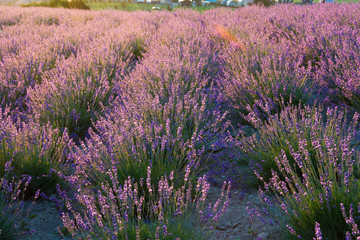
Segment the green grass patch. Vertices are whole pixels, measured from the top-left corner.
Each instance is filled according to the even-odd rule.
[[[128,11],[151,11],[153,6],[154,7],[158,7],[161,9],[167,9],[168,6],[166,5],[155,4],[139,3],[118,2],[105,3],[96,2],[88,2],[87,4],[90,8],[92,10],[97,10],[114,9]]]

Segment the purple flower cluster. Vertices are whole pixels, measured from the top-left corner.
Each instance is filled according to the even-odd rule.
[[[282,177],[283,172],[291,172],[295,174],[292,178],[296,176],[301,177],[307,183],[310,176],[303,175],[303,171],[311,165],[316,165],[316,159],[324,157],[327,154],[325,149],[329,149],[332,164],[336,165],[337,158],[342,159],[346,156],[352,156],[354,153],[354,144],[357,140],[359,135],[356,129],[358,122],[358,113],[354,114],[352,121],[348,121],[345,112],[336,108],[328,108],[326,112],[321,105],[319,107],[299,106],[288,106],[280,113],[270,117],[266,123],[253,135],[249,137],[242,136],[239,140],[241,149],[244,153],[244,157],[251,159],[250,162],[260,180],[268,181],[272,176],[273,170],[277,171]],[[345,182],[349,176],[345,174]],[[302,158],[307,159],[304,163]]]
[[[282,111],[280,116],[271,117],[268,123],[259,132],[261,141],[252,138],[254,147],[259,146],[264,153],[273,151],[279,156],[273,156],[272,164],[276,164],[276,168],[271,168],[271,175],[261,175],[267,172],[257,173],[266,191],[275,194],[278,207],[287,217],[289,233],[296,239],[299,235],[306,239],[312,238],[315,229],[315,239],[344,239],[350,231],[355,236],[357,232],[357,224],[352,213],[352,204],[358,202],[360,196],[356,190],[359,186],[358,169],[358,159],[355,149],[354,141],[357,141],[357,132],[358,114],[356,113],[351,121],[347,121],[344,112],[329,108],[326,112],[321,109],[307,107],[303,109],[289,107]],[[345,206],[350,206],[350,216],[346,217]],[[253,155],[258,158],[258,163],[265,154]],[[264,162],[271,161],[271,158],[264,158]],[[263,194],[260,196],[266,200],[267,196]]]
[[[227,209],[229,202],[229,197],[230,183],[224,182],[223,191],[220,197],[214,206],[209,205],[206,216],[203,214],[206,197],[210,186],[206,179],[206,176],[200,177],[196,184],[196,188],[193,188],[192,183],[187,180],[189,169],[184,178],[184,185],[179,188],[174,188],[174,180],[171,173],[170,177],[162,177],[158,184],[158,192],[153,192],[149,177],[148,177],[146,187],[144,182],[135,182],[130,176],[122,185],[114,178],[116,173],[110,170],[108,174],[112,180],[113,185],[103,183],[97,193],[84,186],[79,188],[75,196],[78,203],[83,207],[79,210],[74,210],[73,202],[65,195],[67,211],[62,213],[62,217],[64,224],[75,238],[84,237],[97,238],[140,239],[140,235],[144,237],[158,239],[173,239],[177,237],[191,239],[196,239],[200,231],[192,226],[189,228],[188,224],[193,220],[193,211],[196,211],[203,228],[212,228],[219,218]],[[148,211],[144,219],[142,212],[147,208]],[[148,175],[152,175],[150,166],[148,169]]]
[[[54,194],[55,190],[57,175],[53,172],[61,171],[65,174],[70,170],[66,168],[69,150],[73,147],[73,143],[65,132],[60,134],[58,130],[54,129],[49,125],[41,126],[40,124],[31,121],[27,123],[19,121],[15,121],[10,115],[8,110],[1,111],[0,108],[0,176],[9,179],[13,177],[20,178],[27,175],[33,178],[27,190],[26,194],[35,194],[40,186],[41,191]]]

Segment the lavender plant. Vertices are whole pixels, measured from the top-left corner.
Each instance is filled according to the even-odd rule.
[[[214,206],[210,204],[206,210],[204,207],[206,198],[210,185],[207,181],[205,176],[199,178],[195,190],[190,180],[190,168],[187,168],[182,187],[174,188],[174,171],[171,172],[169,177],[163,176],[158,183],[157,195],[155,192],[154,187],[151,183],[151,167],[148,167],[146,181],[136,182],[130,177],[123,184],[119,184],[116,170],[109,170],[107,173],[113,182],[113,186],[106,183],[101,183],[101,190],[93,192],[86,188],[80,188],[76,195],[77,201],[83,205],[83,211],[78,212],[72,207],[72,203],[68,198],[66,200],[69,212],[63,212],[62,217],[65,226],[76,239],[80,239],[83,237],[98,238],[131,239],[203,239],[219,218],[226,210],[229,203],[229,197],[230,183],[224,182],[222,194]],[[144,219],[142,212],[146,206],[150,209],[146,218]],[[198,230],[199,227],[205,228],[205,232]],[[140,186],[143,186],[141,193]],[[145,201],[146,197],[150,200]],[[191,194],[195,191],[195,195]]]
[[[277,172],[283,181],[284,177],[280,171],[276,158],[283,152],[289,161],[289,164],[294,167],[297,176],[301,177],[301,169],[295,163],[299,161],[299,157],[295,157],[295,153],[303,148],[309,153],[309,160],[312,165],[316,166],[317,158],[316,149],[320,147],[325,150],[330,143],[340,147],[345,141],[349,142],[349,146],[354,147],[356,143],[358,135],[356,131],[357,121],[357,115],[354,116],[354,121],[346,121],[346,113],[336,108],[332,109],[328,108],[325,113],[321,105],[313,107],[306,106],[304,109],[300,106],[287,106],[281,113],[270,118],[266,124],[250,137],[243,137],[239,139],[239,143],[246,159],[249,159],[249,163],[254,169],[257,175],[267,183],[272,176],[272,171]],[[338,158],[341,159],[341,152],[336,152]]]
[[[67,58],[71,55],[76,53],[76,46],[68,42],[63,43],[59,42],[58,32],[51,30],[55,29],[46,29],[44,34],[51,35],[42,40],[40,34],[43,34],[40,29],[33,28],[32,37],[21,35],[20,39],[15,40],[10,38],[6,39],[14,46],[9,46],[9,49],[3,53],[0,73],[1,77],[0,96],[0,102],[2,107],[10,106],[14,109],[17,109],[24,113],[27,109],[26,103],[27,97],[27,89],[33,87],[37,84],[42,84],[44,73],[56,67],[57,63],[65,58]],[[29,41],[40,42],[42,46],[36,45],[28,47],[22,47]],[[22,25],[21,30],[30,28],[25,25]],[[69,38],[69,36],[63,36],[63,39]],[[5,46],[7,45],[5,40],[3,40]],[[14,33],[15,35],[20,33]]]
[[[120,46],[115,46],[109,51],[103,46],[104,51],[101,50],[100,45],[98,50],[93,52],[85,52],[77,57],[69,58],[63,62],[61,67],[47,74],[47,81],[28,91],[29,99],[29,108],[31,108],[31,114],[35,114],[35,120],[43,125],[50,121],[53,127],[62,131],[66,128],[72,138],[76,139],[85,137],[88,130],[96,120],[98,115],[102,115],[102,110],[107,107],[114,97],[113,87],[114,81],[121,79],[127,64],[128,58],[127,54],[129,54],[124,45]]]
[[[205,148],[197,148],[197,142],[201,140],[201,131],[197,130],[191,133],[189,139],[182,135],[183,130],[181,124],[175,133],[171,130],[170,120],[168,118],[164,127],[162,123],[154,121],[148,124],[148,119],[142,119],[139,114],[128,109],[132,106],[128,104],[124,105],[120,104],[105,117],[98,121],[95,128],[97,133],[90,131],[91,138],[83,142],[81,146],[75,148],[72,157],[77,165],[76,174],[81,177],[78,179],[72,179],[79,182],[84,181],[89,183],[89,188],[100,189],[100,183],[105,181],[111,184],[111,180],[107,176],[108,169],[117,169],[117,179],[121,185],[130,176],[138,182],[147,177],[147,170],[148,166],[152,166],[151,184],[155,186],[154,192],[157,193],[157,183],[161,178],[161,176],[168,175],[175,170],[174,178],[175,187],[182,186],[181,178],[185,175],[186,166],[191,167],[192,171],[191,176],[194,180],[199,171],[199,161]]]
[[[310,104],[313,100],[311,97],[315,90],[312,82],[306,71],[299,67],[295,56],[291,55],[291,50],[287,49],[280,51],[275,46],[271,49],[262,49],[262,47],[254,46],[249,45],[245,51],[241,49],[236,51],[227,61],[228,62],[226,76],[226,81],[223,82],[224,91],[231,106],[233,114],[238,113],[238,123],[251,123],[255,128],[259,128],[270,116],[280,112],[287,104]]]
[[[219,57],[213,52],[218,50],[208,38],[207,32],[198,36],[192,28],[201,30],[205,28],[200,24],[186,21],[179,26],[177,21],[171,19],[168,26],[164,26],[159,29],[159,33],[155,41],[149,45],[149,52],[143,60],[122,84],[124,86],[118,86],[118,91],[124,104],[132,111],[137,112],[149,124],[155,122],[162,125],[163,129],[167,129],[174,136],[181,134],[184,142],[196,137],[196,143],[204,142],[215,137],[221,129],[220,125],[225,122],[226,129],[225,114],[220,112],[219,99],[221,94],[215,83],[219,76]],[[167,37],[169,31],[174,31],[173,24],[180,29],[179,38]],[[200,136],[204,139],[200,142]]]
[[[12,119],[8,116],[6,111],[1,114],[0,131],[0,176],[7,179],[13,177],[20,180],[25,174],[33,178],[26,192],[27,195],[32,195],[40,188],[42,192],[49,193],[53,193],[56,189],[56,185],[59,181],[56,171],[63,171],[64,175],[69,169],[65,168],[66,158],[66,153],[72,146],[72,142],[64,131],[63,135],[56,130],[52,130],[50,125],[42,127],[34,122],[26,123],[20,122],[14,123]]]
[[[314,150],[314,159],[311,159],[311,155],[306,144],[306,133],[301,133],[299,137],[301,143],[298,150],[291,152],[291,156],[295,161],[293,164],[283,149],[280,155],[275,159],[279,170],[283,177],[275,171],[272,171],[272,177],[264,185],[265,190],[277,196],[275,202],[286,217],[285,224],[291,239],[310,239],[315,236],[318,239],[351,239],[351,233],[356,236],[355,226],[358,222],[357,214],[350,210],[351,221],[344,211],[353,208],[353,204],[358,203],[360,197],[357,190],[359,187],[358,156],[351,141],[351,132],[347,132],[347,137],[336,142],[335,133],[329,134],[325,133],[325,145],[320,144],[321,140],[319,139]],[[264,200],[268,202],[268,198],[261,189],[260,194]],[[289,142],[287,147],[292,148]]]
[[[341,102],[351,107],[356,111],[359,111],[360,104],[359,91],[359,84],[353,79],[358,79],[359,75],[359,54],[358,49],[359,41],[358,37],[353,35],[354,30],[349,27],[343,30],[341,34],[338,35],[329,41],[328,45],[332,46],[332,49],[326,51],[323,58],[321,59],[317,79],[325,89],[323,90],[329,92],[327,97],[334,102]],[[340,47],[334,47],[336,46],[342,46]]]

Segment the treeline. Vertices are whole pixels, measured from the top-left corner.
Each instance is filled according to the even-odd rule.
[[[87,10],[91,8],[82,0],[74,0],[70,1],[64,0],[50,0],[50,1],[34,2],[21,5],[24,7],[41,6],[45,7],[60,8],[60,7],[74,9],[85,9]]]

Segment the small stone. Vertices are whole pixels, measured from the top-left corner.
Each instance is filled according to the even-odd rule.
[[[215,229],[220,230],[226,230],[226,227],[224,225],[220,225],[215,227],[217,228]]]
[[[240,220],[236,221],[235,222],[232,226],[233,229],[237,227],[242,225],[242,221]]]
[[[223,223],[217,226],[216,229],[221,230],[225,230],[229,228],[230,226],[231,228],[231,222],[225,222],[227,223]]]

